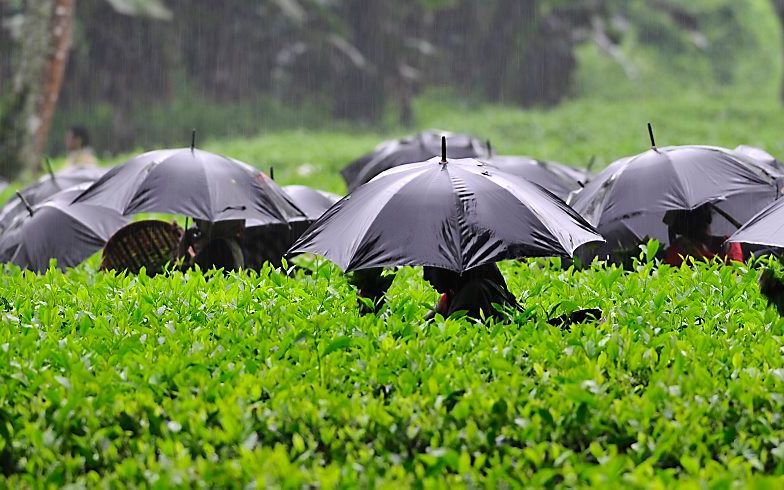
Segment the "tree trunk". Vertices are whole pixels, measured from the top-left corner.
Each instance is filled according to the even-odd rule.
[[[24,12],[23,35],[17,44],[14,65],[15,77],[13,91],[4,102],[4,108],[0,117],[0,175],[9,178],[16,178],[22,171],[38,169],[59,93],[71,40],[71,27],[75,0],[27,0]]]

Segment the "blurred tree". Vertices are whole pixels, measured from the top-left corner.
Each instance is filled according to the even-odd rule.
[[[28,0],[19,6],[22,34],[18,39],[13,71],[14,77],[11,93],[3,101],[4,106],[0,118],[0,174],[9,178],[15,177],[24,169],[35,169],[40,161],[59,92],[70,45],[74,0]]]
[[[24,170],[35,171],[39,168],[60,91],[71,45],[73,19],[76,6],[75,0],[26,0],[15,5],[20,25],[15,45],[13,61],[13,85],[9,95],[2,100],[3,106],[0,115],[0,175],[10,179],[16,177]],[[156,0],[106,0],[118,11],[131,15],[145,15],[160,18],[170,16],[167,9]]]

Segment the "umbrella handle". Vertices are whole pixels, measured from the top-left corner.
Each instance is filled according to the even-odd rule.
[[[730,215],[725,211],[721,209],[713,203],[710,203],[711,209],[723,217],[734,226],[739,229],[743,225],[736,220]]]
[[[647,127],[651,144],[652,149],[657,150],[657,148],[653,131],[652,123],[648,122]]]

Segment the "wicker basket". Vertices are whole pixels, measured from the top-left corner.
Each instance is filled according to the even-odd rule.
[[[104,249],[100,270],[126,271],[135,274],[144,266],[148,275],[153,275],[162,272],[167,264],[172,263],[176,258],[178,245],[183,234],[183,229],[176,224],[158,220],[146,220],[132,223],[118,230],[107,243]]]

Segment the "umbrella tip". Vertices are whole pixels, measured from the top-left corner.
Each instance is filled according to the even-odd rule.
[[[487,139],[486,141],[486,145],[488,156],[491,157],[493,156],[493,150],[490,139]]]
[[[447,163],[447,151],[446,136],[442,136],[441,143],[441,162],[439,163]]]
[[[270,179],[274,181],[275,180],[274,175],[274,166],[270,166],[269,171],[269,173]]]
[[[192,152],[195,150],[196,140],[196,128],[192,129],[192,135],[191,144],[190,148]]]
[[[47,155],[44,159],[47,170],[47,171],[52,179],[52,180],[56,180],[56,177],[54,171],[53,173],[53,169],[50,158]]]
[[[21,192],[17,190],[16,194],[23,204],[31,217],[33,216],[34,212],[32,207],[25,197],[23,196]]]
[[[656,150],[657,148],[655,140],[654,135],[652,124],[648,121],[647,126],[652,149]]]

